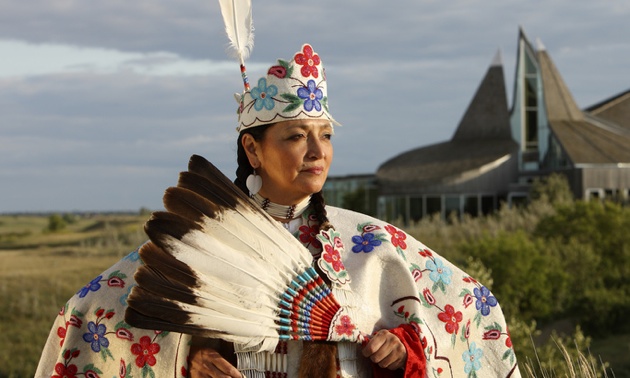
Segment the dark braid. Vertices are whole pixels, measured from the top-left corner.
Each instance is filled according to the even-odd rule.
[[[325,201],[322,190],[321,192],[314,193],[311,197],[310,203],[314,211],[314,214],[318,221],[320,230],[326,231],[330,229],[330,228],[334,228],[330,222],[327,217],[327,212],[325,208]]]
[[[242,139],[245,134],[250,134],[257,141],[261,141],[264,137],[266,130],[273,124],[264,125],[255,127],[241,131],[237,140],[237,162],[238,166],[236,172],[236,178],[233,183],[242,190],[245,194],[249,196],[249,191],[246,186],[246,181],[248,176],[253,173],[254,170],[250,163],[242,143]]]

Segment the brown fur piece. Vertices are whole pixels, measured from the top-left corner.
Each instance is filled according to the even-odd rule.
[[[337,370],[336,355],[337,357],[337,344],[323,341],[303,342],[303,349],[299,369],[298,378],[336,378]]]

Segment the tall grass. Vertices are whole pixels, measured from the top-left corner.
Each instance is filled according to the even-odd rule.
[[[87,282],[142,243],[146,238],[141,229],[146,217],[120,216],[92,217],[81,220],[58,233],[45,233],[46,216],[0,216],[0,307],[0,378],[11,377],[32,377],[55,316],[66,301]]]

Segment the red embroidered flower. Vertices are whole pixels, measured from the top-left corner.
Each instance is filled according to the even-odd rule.
[[[512,348],[513,344],[512,345],[511,337],[508,337],[505,342],[506,347],[511,348]]]
[[[322,257],[324,258],[324,260],[330,263],[335,271],[335,272],[339,272],[341,270],[345,268],[342,262],[341,261],[341,257],[338,251],[331,246],[329,245],[325,245],[325,252]]]
[[[495,329],[492,329],[484,333],[482,338],[485,340],[498,340],[501,336],[501,334],[499,330]]]
[[[65,340],[66,335],[66,331],[67,329],[63,327],[59,327],[57,331],[57,334],[60,339],[61,339],[59,345],[62,346]]]
[[[445,326],[446,331],[451,334],[457,334],[458,329],[459,325],[459,322],[461,322],[463,317],[461,312],[457,311],[456,313],[453,306],[448,303],[445,307],[444,311],[439,314],[438,315],[439,320],[446,323]]]
[[[76,378],[76,374],[78,370],[77,366],[73,364],[66,366],[62,363],[57,363],[55,366],[55,373],[57,373],[51,377],[54,378]]]
[[[432,294],[428,288],[425,288],[423,291],[423,295],[425,300],[426,300],[429,305],[433,305],[436,303],[435,299]]]
[[[418,252],[421,256],[426,257],[430,257],[432,256],[432,252],[428,249],[423,249],[425,250],[421,250]]]
[[[115,276],[108,279],[107,283],[109,287],[117,287],[124,288],[125,284],[124,280],[123,280],[119,277],[118,277]]]
[[[274,66],[272,66],[268,71],[268,75],[273,75],[281,79],[285,78],[286,76],[287,71],[285,67],[278,65]]]
[[[126,378],[127,374],[127,369],[126,364],[124,359],[122,359],[120,360],[119,373],[119,378]]]
[[[477,279],[476,281],[473,277],[468,276],[463,278],[463,281],[469,283],[477,283]]]
[[[466,325],[464,336],[467,339],[469,339],[471,331],[470,325],[471,321],[469,319]]]
[[[156,362],[155,354],[159,353],[160,349],[160,345],[156,343],[152,343],[150,336],[144,336],[140,338],[139,343],[136,343],[131,346],[131,350],[132,354],[137,355],[136,361],[136,366],[142,368],[147,364],[150,366],[154,366]]]
[[[392,245],[395,247],[399,247],[403,250],[407,248],[406,241],[405,243],[406,235],[403,231],[401,231],[390,225],[386,225],[388,226],[385,226],[385,230],[392,235],[391,240]]]
[[[422,272],[421,270],[416,268],[411,271],[412,276],[416,282],[420,280],[422,277]]]
[[[87,378],[100,378],[100,376],[93,370],[87,370],[86,372],[85,370],[84,376]]]
[[[318,249],[321,248],[321,244],[319,240],[318,240],[316,236],[318,232],[318,227],[314,226],[303,225],[299,227],[300,234],[299,238],[302,243],[309,245],[309,244]]]
[[[463,305],[467,308],[474,302],[474,300],[473,296],[467,293],[467,294],[464,295],[463,301]]]
[[[345,334],[349,336],[352,336],[354,329],[356,328],[354,324],[352,324],[350,317],[347,315],[343,315],[340,320],[342,324],[336,325],[335,329],[338,335],[342,335]]]
[[[319,74],[318,68],[316,66],[321,63],[320,58],[316,53],[315,55],[311,45],[305,45],[302,52],[295,55],[294,59],[297,64],[302,65],[301,73],[304,77],[308,77],[312,75],[314,78],[318,78]]]
[[[366,225],[362,227],[362,233],[370,233],[380,229],[380,227],[376,225],[368,224],[366,224]]]
[[[127,340],[132,341],[133,341],[133,333],[129,330],[125,328],[120,328],[116,330],[115,334],[118,338]]]

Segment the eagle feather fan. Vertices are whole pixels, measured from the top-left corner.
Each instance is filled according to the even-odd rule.
[[[336,335],[334,329],[345,309],[339,305],[329,288],[311,266],[312,258],[310,252],[278,223],[261,209],[215,167],[201,156],[191,156],[188,172],[181,172],[177,186],[166,189],[164,197],[165,211],[155,212],[144,227],[151,240],[140,248],[140,255],[144,264],[135,274],[137,285],[129,295],[126,319],[129,324],[141,328],[160,329],[208,337],[220,338],[264,350],[273,351],[279,340],[325,340],[332,341],[349,340],[363,343],[364,335],[357,331],[352,337]]]

